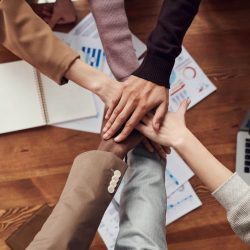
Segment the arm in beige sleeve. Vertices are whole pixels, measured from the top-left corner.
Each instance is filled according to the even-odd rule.
[[[30,63],[40,71],[55,81],[60,84],[67,82],[67,80],[64,76],[65,72],[69,69],[72,63],[80,56],[76,53],[65,44],[54,36],[50,28],[41,18],[37,16],[26,2],[25,0],[0,0],[0,43],[19,57]]]
[[[236,172],[235,174],[219,187],[212,193],[213,195],[218,201],[227,211],[227,217],[230,224],[235,233],[239,235],[242,240],[248,244],[250,244],[250,188],[240,177]]]
[[[88,249],[94,237],[105,211],[112,199],[115,193],[109,193],[107,189],[110,184],[111,179],[114,174],[114,171],[119,170],[121,174],[120,180],[121,180],[127,168],[126,164],[119,158],[112,153],[101,151],[91,151],[79,155],[74,162],[62,194],[57,204],[52,213],[47,220],[40,231],[28,247],[27,250],[53,250],[72,249],[77,250]],[[121,181],[119,181],[115,191],[116,191]]]
[[[246,243],[250,244],[250,187],[236,174],[234,174],[215,158],[202,144],[190,131],[187,131],[183,141],[176,146],[176,150],[192,169],[194,172],[209,189],[218,201],[227,211],[227,217],[230,224],[235,233]]]
[[[92,12],[95,19],[100,36],[107,58],[108,63],[115,77],[119,80],[126,78],[132,74],[139,66],[139,63],[136,56],[134,48],[133,48],[131,32],[130,31],[124,5],[124,0],[89,0],[90,8]]]

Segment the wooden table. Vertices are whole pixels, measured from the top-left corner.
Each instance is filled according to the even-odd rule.
[[[217,91],[188,112],[187,119],[188,125],[191,129],[217,158],[231,170],[235,170],[235,145],[238,126],[250,105],[250,84],[249,80],[250,68],[250,1],[227,0],[204,0],[201,6],[200,11],[184,40],[184,45],[217,87]],[[75,156],[84,151],[95,149],[100,139],[99,135],[58,128],[48,126],[2,135],[0,137],[0,250],[8,249],[5,245],[4,240],[35,212],[39,207],[45,203],[52,205],[56,203],[64,184],[72,162]],[[244,245],[233,232],[227,222],[225,212],[210,194],[206,187],[195,177],[190,181],[203,202],[203,206],[167,227],[167,239],[170,250],[218,250],[222,248],[226,250],[242,250],[250,248]],[[162,0],[126,0],[126,6],[131,29],[144,42],[155,24]],[[80,18],[88,12],[86,0],[75,3]],[[17,58],[1,47],[0,52],[0,62],[15,60]],[[90,249],[106,249],[98,234]]]

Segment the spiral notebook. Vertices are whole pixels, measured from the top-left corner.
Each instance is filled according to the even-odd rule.
[[[1,119],[0,126],[0,134],[20,130],[51,124],[68,121],[95,116],[97,113],[94,100],[92,93],[72,82],[61,86],[58,85],[44,75],[40,73],[25,61],[18,61],[15,62],[0,64],[0,115]]]

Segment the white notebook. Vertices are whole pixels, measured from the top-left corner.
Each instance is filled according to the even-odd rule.
[[[60,86],[36,70],[30,65],[24,61],[15,62],[0,64],[0,115],[1,119],[0,126],[0,134],[49,124],[68,121],[95,116],[97,113],[93,96],[93,94],[87,90],[71,82],[62,86]]]

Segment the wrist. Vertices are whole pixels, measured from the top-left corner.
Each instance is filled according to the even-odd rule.
[[[186,149],[188,142],[189,144],[190,140],[192,140],[193,135],[190,130],[189,131],[186,127],[181,133],[181,135],[178,139],[177,138],[174,142],[172,146],[177,152],[181,152],[181,151],[185,150],[185,147]]]
[[[113,139],[110,139],[106,141],[104,140],[103,139],[99,145],[98,150],[102,151],[109,152],[115,155],[119,158],[122,159],[125,157],[126,153],[126,151],[121,148],[123,147],[120,147],[120,145],[114,142]]]
[[[76,59],[65,74],[65,77],[70,80],[83,87],[97,94],[97,93],[102,86],[101,86],[106,79],[106,75],[90,66],[83,62],[79,59]]]

